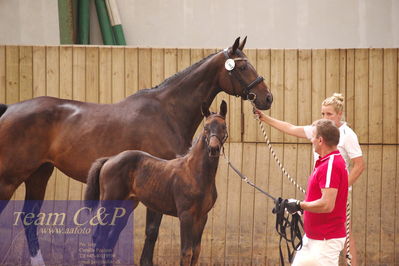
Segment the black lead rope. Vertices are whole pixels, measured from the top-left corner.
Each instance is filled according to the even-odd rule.
[[[279,241],[279,245],[280,259],[282,265],[284,266],[284,258],[282,250],[282,242],[283,238],[286,242],[286,245],[289,263],[292,263],[294,258],[294,253],[302,248],[302,239],[303,223],[301,217],[298,213],[292,214],[292,215],[285,211],[287,202],[287,199],[283,200],[281,197],[277,198],[274,197],[254,184],[244,175],[236,168],[234,167],[228,159],[223,150],[223,154],[228,164],[241,178],[241,179],[254,188],[274,201],[275,205],[272,211],[273,214],[276,214],[276,222],[275,226],[276,230],[280,237]],[[287,234],[287,229],[289,230]],[[291,250],[290,245],[292,248]]]
[[[244,175],[237,169],[233,166],[224,153],[224,150],[223,152],[224,156],[227,161],[228,165],[241,177],[241,179],[265,195],[270,198],[274,201],[276,201],[276,198],[275,198],[271,195],[265,191],[258,187],[253,183]]]
[[[288,260],[290,264],[293,262],[294,257],[294,253],[302,248],[302,239],[303,223],[299,214],[295,213],[291,215],[286,215],[285,206],[287,203],[287,199],[284,200],[280,197],[275,200],[275,206],[272,211],[276,216],[276,230],[280,237],[279,244],[280,260],[282,265],[284,266],[284,261],[281,243],[283,239],[286,241],[286,247],[288,256]],[[289,233],[287,235],[287,229],[289,229]],[[291,243],[292,248],[293,249],[289,248]]]

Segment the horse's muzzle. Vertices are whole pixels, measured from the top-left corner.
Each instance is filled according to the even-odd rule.
[[[208,149],[208,153],[210,157],[216,157],[220,156],[220,153],[222,144],[218,137],[216,136],[211,136],[209,140]]]
[[[253,100],[249,99],[255,104],[256,108],[262,110],[266,110],[270,109],[273,101],[273,95],[270,93],[269,92],[265,98],[259,97],[254,97],[255,99]]]

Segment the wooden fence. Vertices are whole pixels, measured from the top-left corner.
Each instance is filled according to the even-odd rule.
[[[245,50],[250,61],[264,78],[274,95],[272,110],[265,112],[277,118],[301,125],[309,124],[320,116],[320,102],[335,91],[343,93],[346,100],[346,119],[358,135],[362,147],[367,168],[353,188],[352,203],[353,230],[358,248],[360,263],[367,265],[399,265],[399,190],[398,73],[398,49],[271,50],[263,49]],[[138,48],[66,46],[0,46],[0,102],[10,104],[42,95],[46,95],[83,101],[105,103],[116,102],[142,88],[154,87],[165,79],[217,50],[213,49],[160,49]],[[217,177],[218,199],[209,217],[203,237],[200,261],[202,265],[278,265],[278,238],[274,228],[274,217],[271,213],[272,202],[241,181],[227,166],[222,158]],[[256,121],[252,117],[250,103],[219,93],[212,107],[216,110],[217,104],[224,98],[228,103],[229,142],[225,147],[231,161],[258,185],[276,196],[302,198],[301,193],[294,188],[282,174],[268,151]],[[274,148],[288,171],[304,186],[312,166],[312,148],[308,141],[285,135],[273,129],[266,127]],[[177,265],[179,258],[179,230],[177,218],[164,216],[155,252],[155,262],[160,265]],[[55,171],[49,182],[45,199],[82,199],[85,185],[64,176],[60,171]],[[144,238],[145,210],[141,205],[135,212],[135,261],[139,258]],[[24,189],[22,185],[14,195],[14,199],[24,199]]]

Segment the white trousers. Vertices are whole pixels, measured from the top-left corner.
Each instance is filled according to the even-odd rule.
[[[337,266],[339,263],[339,258],[340,252],[344,247],[346,237],[326,240],[316,240],[310,239],[304,234],[303,240],[303,244],[302,249],[297,252],[292,265],[295,266]]]

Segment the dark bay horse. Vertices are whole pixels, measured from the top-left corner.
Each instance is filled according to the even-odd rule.
[[[85,183],[90,166],[97,158],[111,156],[126,150],[142,150],[164,159],[173,159],[179,154],[184,154],[191,145],[191,140],[203,117],[200,108],[203,101],[208,108],[217,94],[222,91],[229,94],[252,100],[258,109],[270,109],[273,98],[268,88],[242,51],[246,41],[246,37],[241,43],[238,37],[232,46],[227,49],[211,55],[169,78],[155,88],[142,90],[115,104],[97,104],[47,97],[40,97],[10,105],[0,105],[0,200],[8,201],[20,184],[24,182],[26,186],[25,200],[38,200],[36,205],[25,204],[23,211],[37,214],[40,210],[49,177],[55,167],[74,179]],[[146,238],[140,260],[141,264],[152,265],[153,250],[158,234],[162,215],[147,208],[146,223]],[[36,225],[33,223],[25,228],[31,258],[43,263],[37,238]],[[0,213],[6,205],[0,204]]]
[[[181,248],[181,265],[196,265],[199,257],[202,233],[207,220],[208,213],[215,203],[217,196],[215,177],[218,165],[220,152],[223,145],[227,138],[227,130],[225,120],[227,109],[226,102],[222,101],[219,114],[211,114],[205,106],[201,109],[206,118],[203,130],[194,144],[186,155],[172,160],[165,160],[141,151],[133,150],[124,151],[112,157],[98,159],[92,166],[89,172],[85,197],[86,206],[94,208],[101,199],[103,209],[111,210],[109,202],[125,200],[132,201],[133,208],[129,208],[130,212],[141,202],[146,206],[160,213],[178,217],[180,222]],[[115,226],[98,226],[95,239],[95,250],[113,250],[121,230],[128,218],[126,215],[123,226],[119,225],[119,229],[115,236]],[[99,253],[95,257],[101,257]]]

